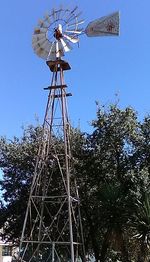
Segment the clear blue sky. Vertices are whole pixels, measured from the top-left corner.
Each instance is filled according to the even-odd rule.
[[[149,100],[150,94],[150,19],[149,11],[150,9],[150,0],[95,0],[91,1],[83,0],[70,1],[38,0],[28,0],[24,1],[20,0],[1,0],[0,31],[1,36],[0,45],[0,135],[5,135],[9,138],[15,135],[19,137],[22,133],[21,127],[35,122],[35,114],[42,121],[45,109],[45,105],[47,98],[47,91],[42,90],[49,85],[51,77],[49,70],[44,60],[40,59],[33,53],[31,43],[32,32],[38,21],[49,10],[62,4],[67,7],[73,7],[77,4],[83,12],[82,17],[86,19],[85,26],[92,20],[119,10],[121,14],[121,33],[120,37],[87,38],[86,36],[82,36],[80,40],[80,49],[76,45],[73,50],[66,55],[65,59],[70,63],[72,70],[66,73],[66,82],[69,87],[68,91],[73,93],[73,97],[69,100],[69,111],[72,124],[76,127],[80,121],[81,130],[86,131],[90,130],[88,122],[95,118],[96,109],[95,100],[99,100],[103,105],[115,101],[115,94],[119,93],[120,103],[120,107],[132,106],[137,110],[141,119],[149,112],[150,108]]]

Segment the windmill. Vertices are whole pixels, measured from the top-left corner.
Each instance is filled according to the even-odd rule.
[[[57,10],[53,9],[51,13],[44,16],[43,20],[39,20],[38,27],[34,31],[32,38],[32,45],[34,50],[36,54],[42,58],[47,60],[51,60],[55,61],[55,60],[64,56],[64,53],[70,51],[72,48],[72,44],[79,43],[79,36],[83,34],[89,37],[119,35],[119,11],[112,14],[93,21],[89,23],[85,29],[81,27],[84,22],[84,19],[79,19],[82,13],[83,12],[78,12],[78,7],[75,7],[72,11],[65,9],[61,8]]]
[[[72,159],[70,138],[71,134],[71,129],[68,116],[67,101],[67,97],[72,95],[66,92],[67,86],[64,80],[64,72],[71,69],[69,63],[61,59],[67,51],[68,53],[74,44],[79,43],[79,35],[85,35],[89,37],[119,35],[119,13],[117,12],[89,23],[85,29],[81,28],[85,20],[80,19],[81,14],[76,7],[71,10],[60,7],[45,15],[43,19],[39,21],[38,25],[35,29],[32,38],[32,46],[35,53],[40,57],[46,60],[47,65],[52,73],[52,78],[50,86],[46,88],[49,92],[39,148],[26,212],[22,233],[20,244],[20,248],[19,261],[33,262],[36,261],[55,262],[69,262],[85,261],[85,255],[83,234],[80,211],[80,204],[78,190],[74,173],[73,158]]]

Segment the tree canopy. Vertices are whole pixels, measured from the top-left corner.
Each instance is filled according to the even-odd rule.
[[[97,261],[130,261],[145,262],[150,260],[150,252],[149,248],[150,242],[150,151],[150,116],[146,116],[143,121],[139,121],[137,113],[130,107],[121,110],[117,104],[113,104],[106,107],[102,106],[98,106],[96,118],[92,123],[93,130],[91,134],[83,133],[78,129],[72,129],[71,136],[71,144],[74,166],[74,174],[76,177],[79,190],[81,205],[81,211],[84,234],[86,253],[90,255],[94,255]],[[31,183],[34,170],[35,161],[39,144],[39,135],[41,131],[40,127],[29,126],[25,129],[22,137],[9,140],[5,137],[1,137],[0,142],[0,167],[3,172],[3,178],[0,183],[2,191],[0,210],[0,227],[2,227],[5,239],[12,240],[16,243],[20,237]]]

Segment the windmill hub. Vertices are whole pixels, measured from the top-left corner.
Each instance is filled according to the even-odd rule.
[[[55,40],[59,40],[63,37],[62,32],[59,28],[60,27],[54,29],[54,35],[53,36],[57,39]]]

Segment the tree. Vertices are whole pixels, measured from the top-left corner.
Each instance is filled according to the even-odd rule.
[[[150,118],[146,116],[142,123],[138,121],[137,114],[133,109],[129,107],[121,110],[116,103],[108,107],[98,106],[96,119],[92,123],[93,131],[91,134],[83,133],[77,129],[72,129],[71,136],[71,146],[73,157],[73,174],[72,179],[77,181],[80,198],[80,203],[86,252],[95,256],[96,260],[106,261],[110,259],[121,259],[121,261],[129,261],[133,260],[139,262],[136,253],[140,254],[143,252],[140,247],[145,247],[145,239],[149,234],[148,221],[143,232],[148,233],[138,241],[134,236],[141,233],[139,225],[145,219],[143,214],[148,214],[148,206],[145,201],[144,195],[149,194],[148,190],[150,182],[150,146],[149,142],[150,134]],[[31,182],[34,170],[34,166],[38,148],[40,141],[41,128],[30,126],[25,130],[22,139],[14,138],[11,142],[5,138],[1,138],[0,143],[0,166],[4,174],[3,179],[0,183],[3,193],[4,204],[0,208],[1,215],[0,226],[4,228],[5,237],[16,241],[20,236]],[[54,190],[60,190],[58,181],[53,181],[54,185]],[[56,139],[56,144],[61,152],[61,141]],[[144,257],[148,258],[149,248],[146,247]]]
[[[131,243],[132,234],[131,223],[134,210],[135,201],[139,196],[144,184],[145,176],[142,176],[137,168],[137,163],[140,158],[140,150],[142,150],[143,133],[141,128],[145,126],[145,123],[141,124],[138,121],[137,114],[133,109],[129,107],[124,110],[119,109],[117,104],[111,105],[107,108],[103,107],[99,107],[97,111],[97,118],[92,123],[94,130],[91,135],[87,135],[85,150],[80,158],[80,162],[78,168],[78,173],[80,188],[82,211],[85,221],[86,240],[87,250],[89,249],[93,250],[97,261],[100,259],[104,262],[110,249],[116,249],[122,253],[122,259],[128,262],[128,257],[132,257],[129,253],[129,242]],[[128,239],[127,238],[128,232],[130,232]],[[146,153],[144,149],[142,153]]]
[[[3,228],[5,240],[11,240],[17,243],[20,238],[27,204],[31,183],[34,171],[34,166],[36,162],[36,158],[40,141],[41,128],[34,127],[30,126],[25,131],[22,138],[20,139],[15,138],[11,141],[7,140],[4,138],[1,139],[1,156],[0,165],[2,169],[4,174],[4,178],[1,182],[1,186],[3,191],[3,198],[5,202],[5,208],[1,209],[3,213],[3,217],[0,222]],[[60,181],[60,176],[53,175],[51,178],[52,190],[51,195],[58,195],[57,191],[60,194],[62,188],[62,184]],[[62,151],[64,148],[62,138],[56,137],[58,138],[53,137],[53,143],[55,143],[55,148],[58,153],[62,156]],[[45,208],[44,219],[44,223],[48,222],[48,226],[50,223],[50,221],[56,213],[55,209],[58,211],[56,208],[57,203],[56,202],[51,211],[51,218],[48,212]],[[68,216],[68,210],[65,203],[61,209],[61,215],[59,219],[59,227],[62,221],[62,229],[64,226],[64,222],[62,216]],[[79,136],[75,130],[72,130],[72,136],[76,142],[71,139],[72,147],[72,151],[75,146],[79,150],[78,138]],[[53,174],[58,174],[58,164],[55,165],[56,160],[53,157]],[[46,177],[51,175],[51,165],[48,165],[45,171]],[[52,163],[49,161],[51,158],[51,150],[48,157],[47,162]],[[54,230],[56,235],[55,238],[58,239],[58,230]],[[71,176],[71,183],[74,178],[75,177]],[[44,253],[42,249],[42,260],[44,255]],[[61,205],[58,203],[59,209]],[[75,153],[78,150],[74,149]],[[64,193],[64,187],[63,189],[63,195]],[[63,261],[66,261],[65,257]]]
[[[24,132],[23,137],[20,139],[14,137],[14,139],[10,141],[5,138],[1,138],[0,143],[0,167],[3,172],[3,179],[0,184],[2,191],[2,197],[4,201],[4,205],[1,209],[2,214],[3,214],[0,220],[0,227],[3,227],[4,234],[6,240],[12,240],[16,241],[19,237],[21,233],[23,221],[25,214],[26,207],[31,183],[34,170],[35,158],[36,158],[39,141],[38,136],[39,138],[40,128],[34,128],[33,126],[29,126]]]
[[[149,247],[150,249],[150,193],[143,193],[143,195],[141,199],[141,201],[137,201],[136,206],[135,212],[133,216],[133,225],[135,229],[136,234],[134,236],[137,240],[138,238],[139,246],[137,262],[148,262],[150,258]]]

